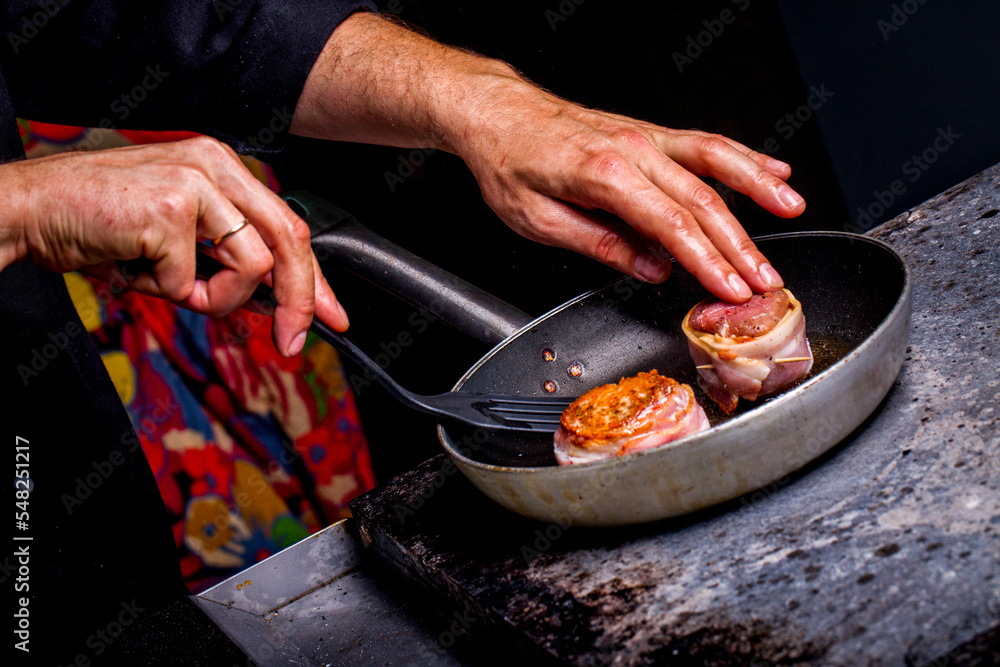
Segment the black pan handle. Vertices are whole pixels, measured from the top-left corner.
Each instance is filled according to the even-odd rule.
[[[296,191],[281,195],[294,212],[306,221],[312,231],[312,247],[322,267],[331,262],[343,267],[419,308],[427,311],[456,329],[491,345],[499,344],[533,319],[522,311],[389,241],[364,226],[352,215],[308,192]]]

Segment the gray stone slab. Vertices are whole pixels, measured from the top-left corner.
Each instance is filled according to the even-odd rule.
[[[1000,656],[1000,292],[1000,164],[947,191],[871,232],[904,255],[916,281],[910,345],[899,379],[876,413],[844,442],[806,468],[751,495],[695,515],[627,529],[591,530],[539,524],[515,516],[490,503],[439,457],[354,502],[353,507],[363,541],[397,571],[471,611],[477,627],[500,632],[533,656],[571,664],[771,665],[776,664],[870,665],[999,664]]]

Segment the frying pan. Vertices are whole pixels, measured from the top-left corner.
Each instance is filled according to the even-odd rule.
[[[756,238],[757,246],[781,272],[787,286],[802,303],[815,364],[808,378],[770,400],[742,403],[732,416],[723,415],[699,388],[680,323],[689,309],[710,294],[676,262],[666,283],[651,286],[628,277],[582,295],[535,319],[373,234],[346,213],[306,193],[290,193],[285,199],[313,228],[313,247],[322,264],[333,260],[493,346],[452,388],[471,392],[575,397],[594,387],[651,369],[693,386],[713,428],[665,446],[599,462],[562,467],[556,465],[549,434],[494,431],[441,421],[438,426],[439,441],[458,467],[481,491],[503,506],[530,518],[562,525],[613,526],[646,522],[695,511],[749,493],[793,472],[840,442],[875,410],[893,384],[905,357],[913,290],[904,261],[886,243],[866,237],[842,232],[792,233]]]

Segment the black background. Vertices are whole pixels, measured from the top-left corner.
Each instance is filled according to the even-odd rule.
[[[955,5],[938,1],[827,3],[753,0],[723,0],[696,3],[593,0],[552,0],[531,3],[395,0],[379,5],[443,41],[507,60],[539,85],[581,103],[677,128],[693,128],[722,133],[761,151],[769,138],[779,145],[772,155],[793,165],[791,184],[808,200],[807,212],[797,220],[776,219],[739,194],[726,199],[751,235],[808,229],[856,229],[859,206],[868,206],[898,178],[907,188],[873,223],[882,222],[1000,160],[1000,59],[997,44],[1000,4],[983,1]],[[477,185],[459,158],[439,152],[429,155],[403,183],[388,183],[386,174],[397,175],[401,160],[413,163],[410,150],[296,140],[279,175],[286,189],[307,188],[355,214],[362,223],[535,316],[614,277],[615,273],[587,259],[525,241],[504,226],[482,201]],[[414,339],[387,368],[406,387],[427,393],[447,390],[488,348],[437,323],[418,334],[408,320],[415,310],[350,275],[335,272],[328,277],[353,318],[350,336],[371,354],[406,330]],[[437,453],[433,419],[399,407],[377,387],[361,387],[357,396],[381,481]],[[915,182],[907,181],[901,166],[930,146],[939,128],[950,127],[961,137]],[[824,88],[833,95],[790,135],[786,118],[807,102],[811,89]],[[736,17],[715,36],[708,32],[726,8]],[[695,56],[678,68],[676,53]]]

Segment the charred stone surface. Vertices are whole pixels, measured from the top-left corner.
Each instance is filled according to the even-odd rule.
[[[599,530],[540,524],[509,514],[478,493],[443,456],[354,501],[353,508],[364,540],[376,554],[410,579],[470,610],[482,621],[467,628],[473,637],[488,628],[535,657],[571,664],[772,665],[996,665],[1000,616],[1000,406],[1000,166],[995,166],[870,232],[905,256],[915,283],[913,319],[907,358],[896,384],[875,414],[850,437],[807,468],[736,501],[679,519],[623,529]]]

